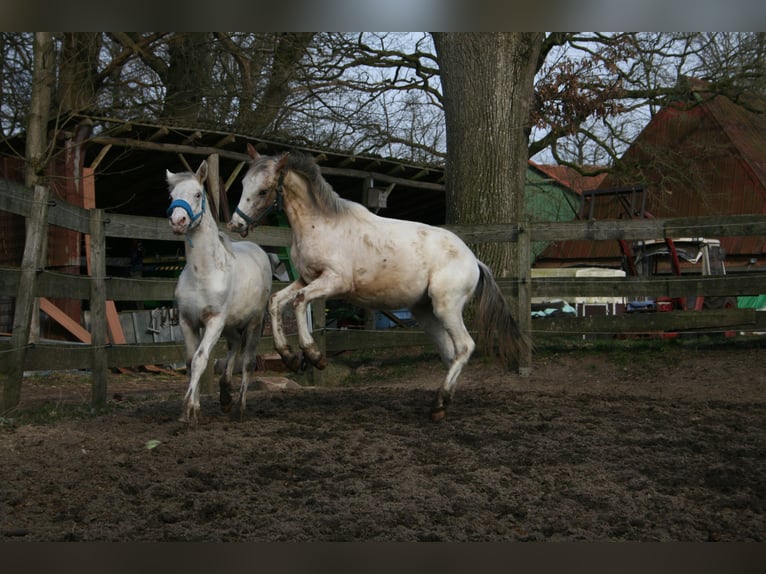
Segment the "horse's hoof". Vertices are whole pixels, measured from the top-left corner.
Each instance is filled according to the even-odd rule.
[[[446,408],[443,406],[439,407],[433,407],[431,410],[431,418],[432,422],[436,423],[443,422],[446,418]]]
[[[288,368],[294,372],[299,372],[302,368],[303,363],[303,359],[301,355],[293,355],[288,358],[284,360]]]

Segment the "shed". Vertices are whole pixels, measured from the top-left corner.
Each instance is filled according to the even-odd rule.
[[[324,176],[341,196],[367,205],[384,215],[436,224],[444,222],[444,172],[440,166],[417,165],[389,158],[362,156],[219,131],[82,116],[72,116],[63,126],[51,132],[56,146],[46,174],[54,196],[73,204],[87,208],[96,207],[108,212],[143,216],[164,217],[169,202],[165,171],[195,170],[204,158],[214,160],[208,189],[219,188],[219,220],[226,221],[241,195],[240,180],[249,161],[245,146],[250,142],[261,154],[277,154],[294,148],[311,154],[316,158]],[[83,238],[76,232],[53,227],[48,236],[47,267],[60,272],[79,274],[85,272]],[[129,274],[138,254],[143,253],[147,259],[163,255],[162,250],[178,250],[171,242],[159,242],[155,245],[139,245],[137,241],[112,239],[107,244],[107,260],[110,275]],[[0,265],[19,266],[23,252],[25,232],[23,218],[6,212],[0,212]],[[0,144],[0,178],[22,183],[24,171],[24,141],[22,137]],[[81,323],[81,302],[72,300],[55,301],[62,313]],[[12,300],[0,300],[0,332],[9,330],[12,322]],[[43,333],[55,337],[57,333]]]
[[[704,82],[689,79],[685,99],[670,102],[655,115],[622,157],[617,168],[597,187],[601,190],[622,189],[637,186],[644,188],[646,196],[645,212],[651,217],[690,217],[712,215],[766,214],[766,99],[742,94],[736,98],[710,92]],[[621,266],[621,253],[617,242],[587,241],[559,241],[550,245],[537,260],[538,266],[553,267],[582,265]],[[766,267],[766,238],[762,236],[720,238],[726,254],[728,271],[733,272]],[[602,220],[636,216],[626,212],[618,197],[601,196],[593,208],[593,218]]]

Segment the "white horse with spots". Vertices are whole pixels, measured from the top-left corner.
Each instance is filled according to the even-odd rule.
[[[220,404],[227,413],[232,401],[230,392],[232,375],[237,355],[242,357],[242,378],[239,393],[240,418],[244,416],[248,383],[248,371],[255,366],[256,350],[272,285],[272,270],[269,258],[257,244],[250,242],[233,242],[219,230],[213,215],[207,207],[204,183],[207,177],[207,162],[203,162],[196,172],[166,173],[172,201],[167,211],[170,227],[174,233],[186,235],[186,264],[178,280],[175,293],[179,311],[179,320],[185,343],[187,367],[189,371],[189,386],[185,396],[181,421],[197,424],[200,408],[199,381],[208,364],[211,351],[222,334],[227,342],[228,350],[225,367],[220,380]]]
[[[295,308],[299,344],[306,359],[321,370],[327,364],[309,331],[306,316],[307,303],[320,298],[344,298],[358,305],[373,309],[410,309],[422,328],[431,335],[449,371],[434,400],[432,419],[441,420],[454,392],[459,374],[474,350],[475,344],[464,324],[462,314],[464,306],[476,292],[479,297],[476,313],[480,342],[493,346],[509,366],[518,359],[521,333],[491,272],[456,235],[447,230],[419,223],[379,217],[359,204],[342,199],[323,178],[313,158],[293,152],[277,157],[259,155],[251,145],[247,148],[253,162],[243,179],[243,194],[228,227],[244,235],[270,211],[284,208],[293,232],[291,258],[301,277],[273,296],[269,306],[276,349],[289,367],[297,369],[303,359],[290,349],[282,327],[282,314],[288,304]]]

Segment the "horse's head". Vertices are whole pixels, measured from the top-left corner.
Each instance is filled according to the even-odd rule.
[[[288,157],[288,153],[280,157],[264,156],[260,155],[252,145],[248,144],[247,150],[252,160],[249,168],[243,179],[243,189],[241,198],[228,225],[229,230],[241,233],[242,238],[246,236],[250,228],[257,226],[267,214],[280,207],[282,191],[283,170]]]
[[[195,174],[188,172],[174,174],[166,169],[166,176],[170,191],[171,202],[167,211],[168,221],[174,234],[184,234],[201,223],[206,206],[204,183],[207,177],[208,169],[207,162],[203,161]]]

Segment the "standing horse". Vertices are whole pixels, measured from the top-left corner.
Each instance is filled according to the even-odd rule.
[[[290,349],[282,327],[282,313],[289,303],[295,308],[299,344],[306,359],[320,369],[326,367],[326,361],[309,332],[306,317],[306,305],[317,298],[344,298],[360,306],[373,309],[410,309],[419,324],[433,339],[448,370],[444,383],[437,391],[432,410],[433,421],[443,420],[454,392],[459,374],[475,348],[475,344],[464,324],[462,316],[464,306],[476,291],[478,295],[477,317],[480,343],[495,345],[502,359],[509,367],[519,356],[521,333],[491,272],[456,235],[447,230],[419,223],[379,217],[361,205],[341,198],[323,178],[313,158],[294,152],[279,156],[261,156],[248,144],[251,165],[243,180],[243,194],[228,227],[243,236],[271,210],[284,209],[293,232],[291,258],[299,274],[299,279],[272,296],[269,306],[276,349],[288,366],[296,370],[301,362],[301,356]]]
[[[242,356],[242,378],[239,393],[240,417],[244,416],[248,383],[248,370],[254,366],[257,346],[271,289],[271,264],[265,252],[253,242],[233,242],[219,230],[213,215],[206,207],[204,183],[207,177],[207,162],[203,161],[196,173],[166,173],[172,201],[167,211],[170,227],[175,234],[186,234],[186,264],[178,280],[175,293],[179,311],[179,320],[186,347],[186,363],[191,377],[185,399],[181,421],[196,424],[200,410],[199,381],[207,366],[212,348],[223,334],[227,342],[228,351],[223,373],[220,379],[220,404],[226,413],[231,407],[231,380],[237,355]]]

